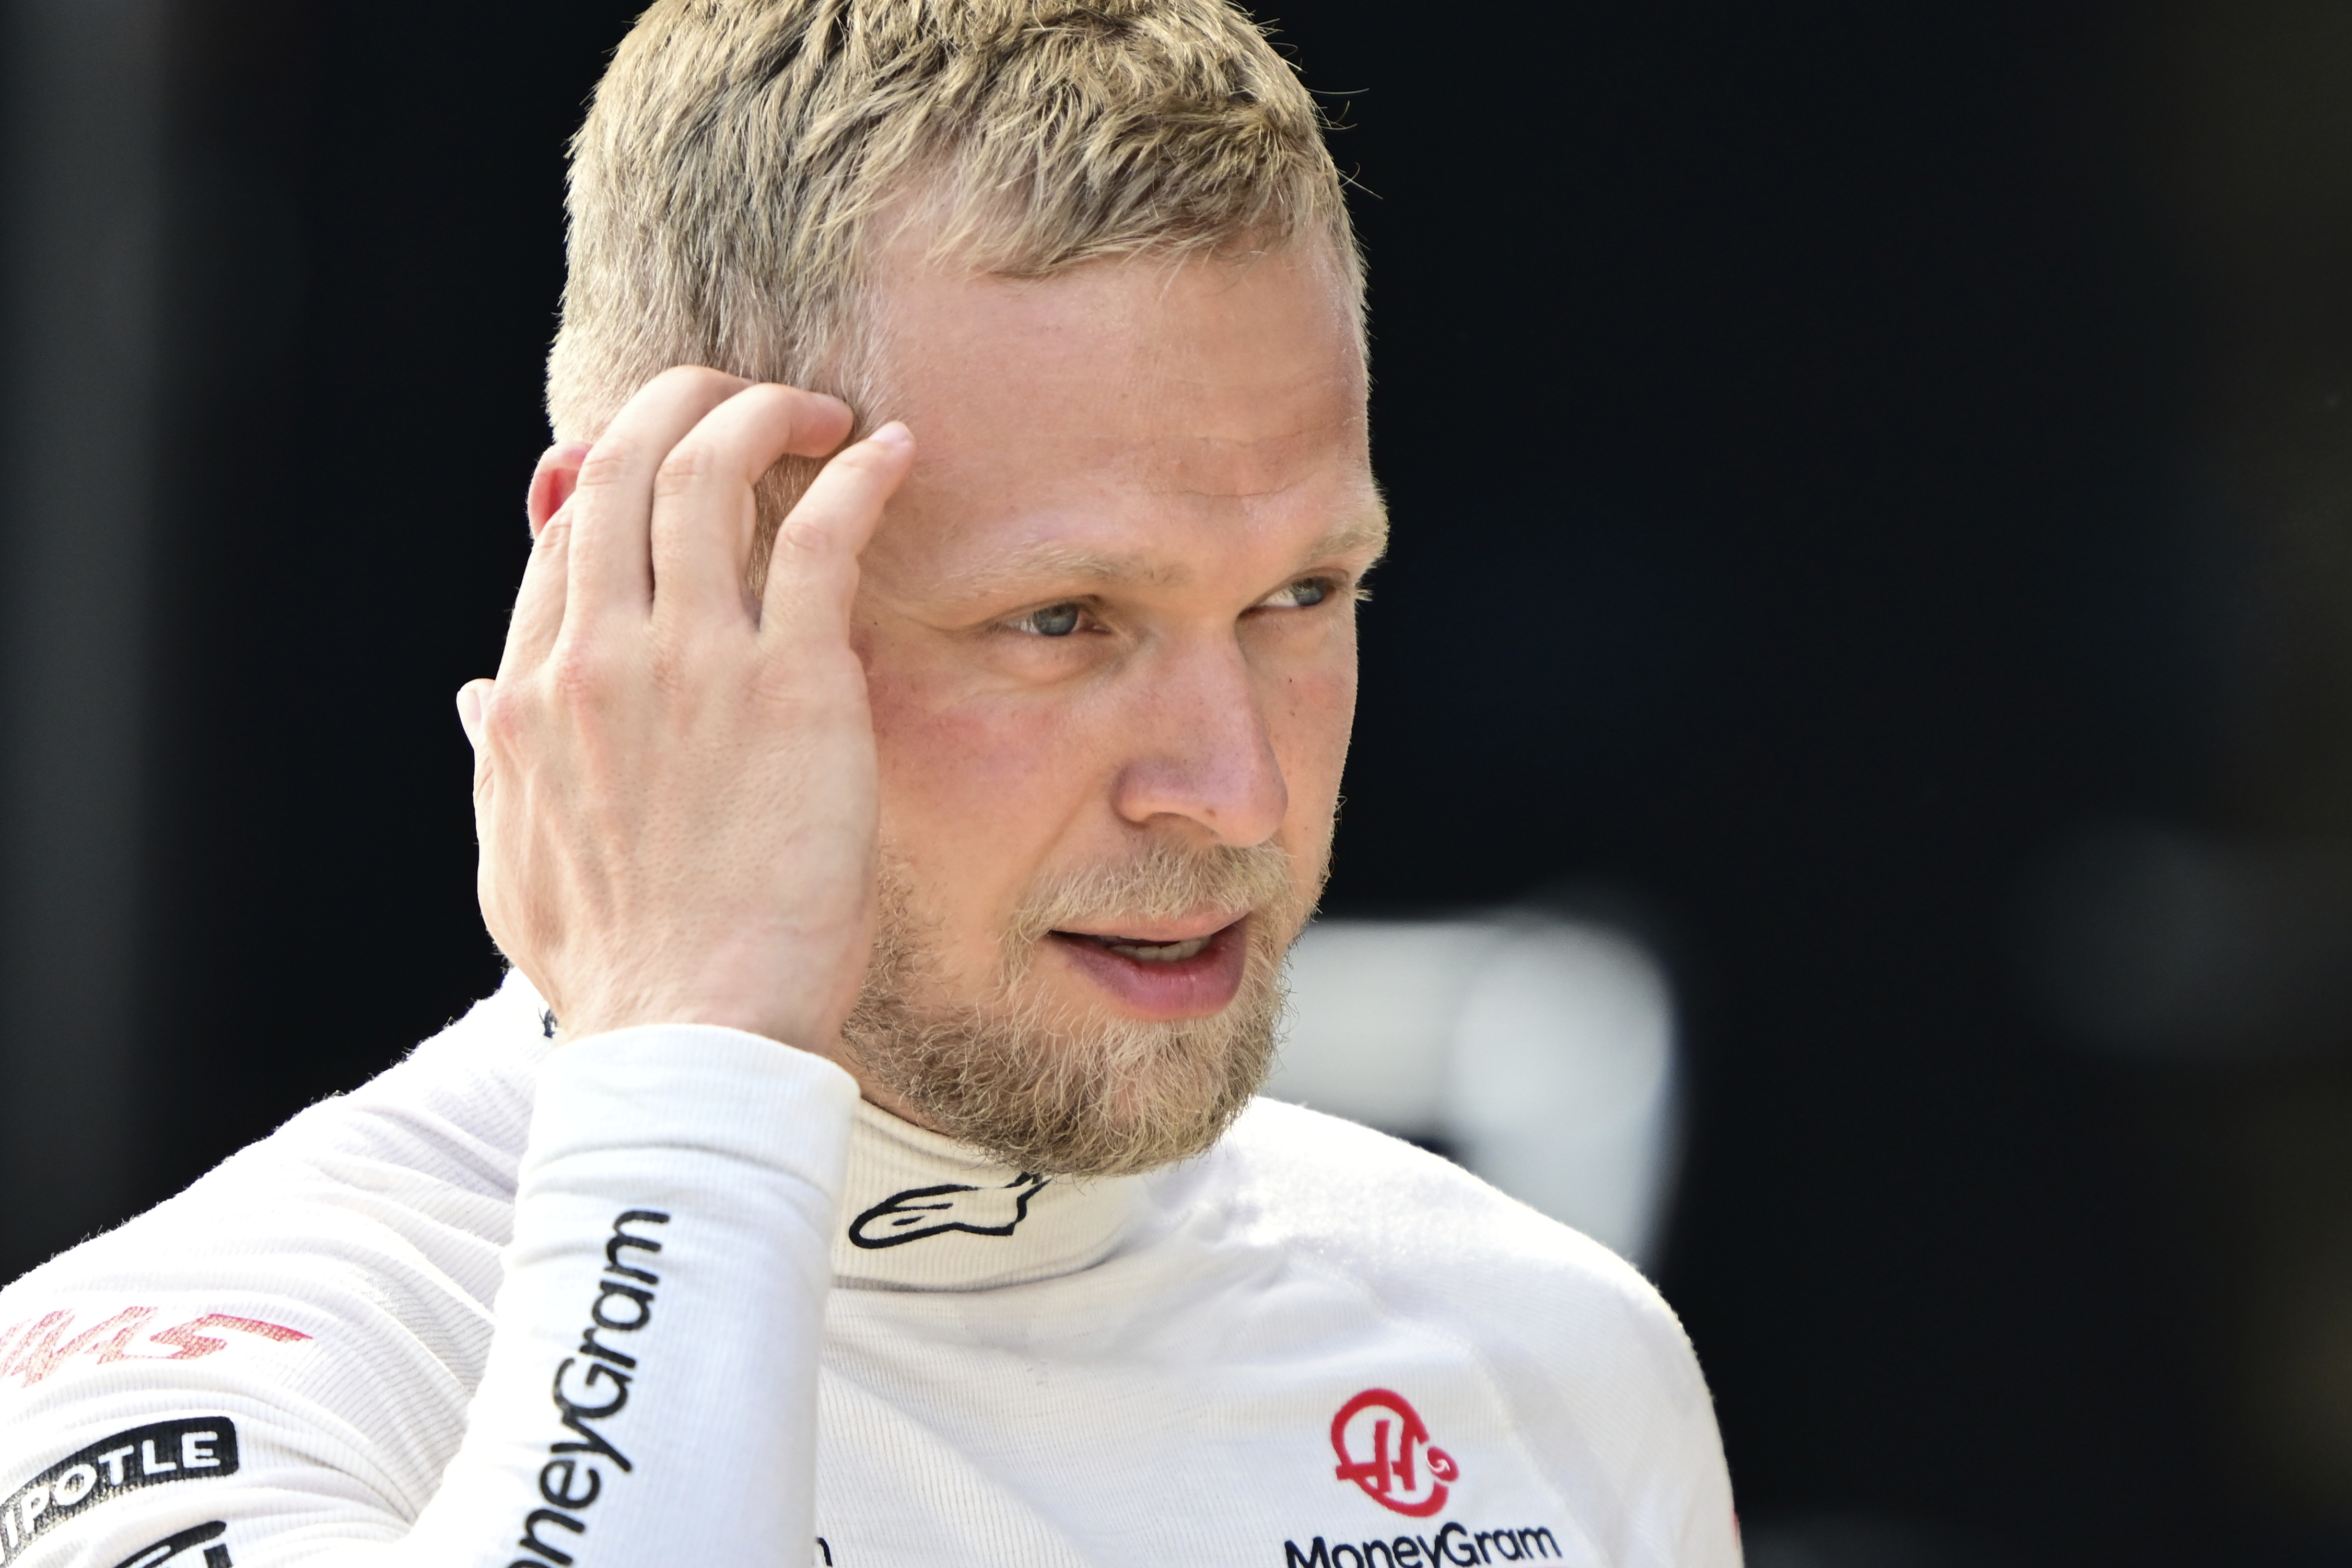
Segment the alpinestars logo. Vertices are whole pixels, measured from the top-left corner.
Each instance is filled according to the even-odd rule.
[[[1030,1200],[1051,1178],[1023,1173],[1004,1187],[982,1189],[962,1184],[945,1184],[900,1192],[858,1215],[849,1228],[849,1239],[861,1249],[882,1249],[951,1232],[1002,1237],[1010,1236],[1026,1215]]]
[[[1430,1432],[1420,1415],[1401,1394],[1378,1387],[1359,1393],[1339,1409],[1330,1426],[1330,1439],[1339,1461],[1336,1479],[1354,1482],[1372,1500],[1396,1513],[1417,1518],[1433,1516],[1446,1504],[1449,1483],[1458,1479],[1460,1470],[1449,1454],[1431,1445]]]

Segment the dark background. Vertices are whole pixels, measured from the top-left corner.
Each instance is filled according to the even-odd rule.
[[[1591,888],[1643,914],[1685,1006],[1693,1140],[1662,1279],[1711,1375],[1757,1566],[2352,1562],[2352,1091],[2346,1088],[2352,755],[2352,7],[2278,0],[2090,5],[1267,2],[1266,14],[1332,110],[1371,264],[1379,460],[1399,531],[1365,620],[1365,694],[1330,909],[1362,915]],[[473,901],[467,759],[450,694],[492,667],[526,541],[520,498],[543,436],[537,385],[561,279],[562,148],[630,3],[358,5],[344,0],[12,0],[6,529],[11,610],[1,1272],[165,1195],[307,1101],[364,1079],[497,980]]]

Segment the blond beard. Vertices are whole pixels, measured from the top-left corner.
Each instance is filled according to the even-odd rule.
[[[843,1045],[863,1078],[899,1098],[923,1122],[1020,1170],[1044,1174],[1123,1174],[1154,1169],[1205,1152],[1247,1105],[1269,1069],[1285,1005],[1282,957],[1307,914],[1286,853],[1271,846],[1185,850],[1157,842],[1126,865],[1046,879],[1024,899],[1006,934],[999,977],[989,995],[961,1007],[938,1000],[943,993],[934,936],[915,907],[916,890],[902,864],[885,851],[877,884],[877,938],[862,994],[843,1032]],[[1056,929],[1113,930],[1206,910],[1249,910],[1244,976],[1233,1002],[1211,1017],[1168,1021],[1075,1016],[1024,988],[1039,947]]]

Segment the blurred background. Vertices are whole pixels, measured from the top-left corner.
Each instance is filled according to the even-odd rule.
[[[1925,4],[1265,0],[1331,113],[1372,263],[1378,449],[1399,541],[1365,616],[1365,697],[1329,911],[1377,945],[1467,911],[1449,941],[1600,965],[1677,1052],[1625,1102],[1680,1154],[1633,1248],[1686,1320],[1715,1389],[1756,1568],[2352,1562],[2352,4],[2292,0]],[[560,282],[562,150],[628,0],[4,0],[0,106],[0,1272],[15,1270],[172,1191],[302,1104],[372,1074],[497,979],[474,907],[467,755],[449,696],[492,666],[526,542],[520,497],[541,441],[538,376]],[[1469,1110],[1428,1141],[1538,1136]]]

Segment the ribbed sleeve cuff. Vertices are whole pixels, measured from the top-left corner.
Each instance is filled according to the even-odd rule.
[[[522,1180],[564,1159],[607,1151],[675,1149],[748,1161],[799,1177],[826,1193],[839,1192],[857,1087],[848,1073],[824,1058],[744,1031],[717,1026],[662,1025],[623,1029],[567,1043],[552,1052],[541,1071]]]

